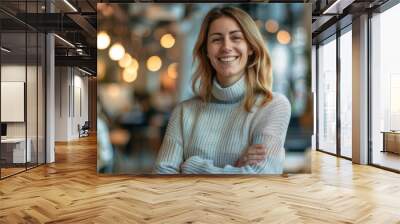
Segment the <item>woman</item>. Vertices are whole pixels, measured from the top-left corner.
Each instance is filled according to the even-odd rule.
[[[283,170],[284,155],[285,151],[283,147],[290,116],[290,104],[284,95],[272,92],[271,61],[263,39],[255,23],[249,15],[240,9],[231,7],[212,9],[205,17],[193,52],[194,60],[198,62],[192,87],[198,96],[177,105],[172,114],[166,132],[156,163],[154,171],[161,174],[175,174],[180,173],[195,174],[281,174]]]

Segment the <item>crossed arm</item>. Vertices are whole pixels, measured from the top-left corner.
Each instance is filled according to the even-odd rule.
[[[175,140],[170,138],[165,140],[156,165],[155,170],[156,173],[167,174],[176,174],[180,173],[189,174],[264,174],[277,174],[282,173],[282,168],[284,155],[281,140],[276,138],[266,136],[268,137],[262,138],[266,142],[265,147],[259,144],[255,144],[249,147],[236,164],[222,167],[215,166],[213,160],[206,159],[196,156],[189,157],[186,161],[183,161],[183,150],[181,145]]]
[[[228,165],[221,167],[215,166],[213,160],[202,158],[198,156],[192,156],[183,162],[183,145],[180,139],[176,137],[179,133],[167,131],[166,135],[160,150],[154,171],[161,174],[176,174],[180,173],[189,174],[281,174],[283,170],[284,154],[284,150],[283,146],[289,121],[290,116],[290,105],[286,101],[279,109],[289,112],[284,116],[276,111],[272,111],[265,119],[261,118],[254,129],[250,145],[245,153],[238,160],[236,164]],[[174,118],[169,122],[174,122]],[[176,125],[170,125],[176,127]]]

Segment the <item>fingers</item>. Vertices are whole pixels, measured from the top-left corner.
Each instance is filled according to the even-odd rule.
[[[247,160],[264,160],[266,158],[265,154],[263,155],[253,154],[249,154],[251,155],[247,155]]]
[[[249,155],[256,154],[261,155],[259,154],[264,155],[266,154],[266,149],[264,145],[253,145],[249,147],[247,153]]]
[[[240,166],[252,165],[256,165],[260,164],[265,161],[266,156],[264,155],[247,155],[243,157],[240,163]]]
[[[249,165],[253,166],[258,165],[262,163],[262,161],[250,161],[245,165]]]
[[[243,165],[257,165],[261,164],[264,160],[247,160],[245,164]]]
[[[261,155],[267,154],[266,153],[266,149],[264,148],[256,148],[258,149],[249,150],[247,154],[253,154],[258,155],[256,154]]]
[[[265,161],[266,157],[267,150],[264,144],[255,144],[250,146],[249,146],[247,150],[237,162],[236,164],[239,168],[240,167],[248,165],[256,165],[260,164]]]
[[[265,145],[259,144],[253,144],[255,145],[251,145],[250,148],[257,149],[265,149]]]
[[[263,144],[255,144],[251,145],[257,148],[263,148],[266,146]]]

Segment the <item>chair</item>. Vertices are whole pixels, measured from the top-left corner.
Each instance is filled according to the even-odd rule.
[[[79,138],[83,137],[87,137],[89,135],[89,131],[90,127],[89,121],[85,121],[85,123],[80,127],[79,123],[78,126]]]

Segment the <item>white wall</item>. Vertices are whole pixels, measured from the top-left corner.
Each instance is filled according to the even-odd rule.
[[[1,81],[12,81],[25,82],[26,69],[25,65],[2,65],[1,68]],[[7,123],[7,136],[10,137],[25,137],[25,122],[9,122],[11,123]],[[9,108],[1,108],[1,110],[6,110]],[[33,69],[30,67],[28,67],[28,70]]]
[[[69,114],[68,113],[68,99],[69,101],[68,92],[68,85],[69,81],[68,72],[68,67],[56,67],[55,70],[55,127],[55,141],[67,141],[68,139],[67,135],[68,131],[68,127],[67,123]]]
[[[88,119],[88,78],[83,76],[83,73],[74,68],[68,67],[56,67],[56,79],[55,108],[56,130],[55,141],[70,141],[79,138],[78,128],[78,124],[83,125]]]
[[[28,73],[29,74],[36,73],[36,67],[30,66],[25,67],[25,65],[1,65],[1,81],[11,81],[26,82],[25,78],[26,72],[26,68]],[[7,122],[7,137],[25,137],[25,130],[26,122]],[[31,112],[33,106],[36,108],[36,87],[34,88],[27,88],[27,100],[28,106],[31,106],[29,112]],[[28,122],[34,121],[34,124],[29,123],[28,126],[28,137],[30,137],[29,134],[33,132],[29,129],[32,128],[32,130],[36,130],[36,113],[31,113],[27,113],[27,118]],[[36,80],[29,80],[30,85],[36,86]],[[9,108],[1,108],[1,110],[6,110]],[[34,105],[28,105],[32,103],[34,101]]]

